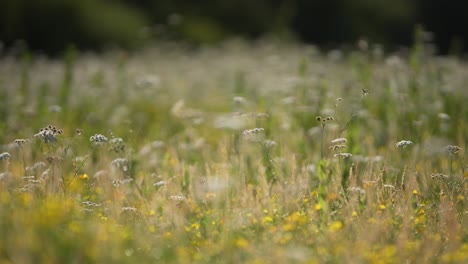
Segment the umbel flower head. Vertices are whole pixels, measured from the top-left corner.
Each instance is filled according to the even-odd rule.
[[[327,123],[332,121],[335,119],[332,117],[325,117],[317,116],[316,119],[320,124],[322,128],[326,126]]]
[[[0,154],[0,161],[9,159],[11,156],[8,152],[4,152]]]
[[[413,142],[408,140],[403,140],[401,141],[397,143],[396,142],[396,147],[399,148],[405,149],[407,147],[413,144]]]
[[[47,144],[52,143],[56,143],[58,140],[57,136],[63,133],[63,130],[61,129],[57,129],[55,126],[49,125],[48,126],[40,129],[38,133],[34,135],[34,137],[39,138],[45,143]]]
[[[458,146],[453,145],[449,145],[445,147],[445,151],[451,156],[453,156],[458,153],[458,152],[462,150],[463,149]]]
[[[96,134],[90,137],[90,141],[93,142],[94,145],[101,145],[107,142],[108,141],[107,137],[103,136],[105,135],[100,134]]]
[[[263,141],[265,136],[264,132],[264,128],[254,128],[252,129],[244,130],[242,133],[243,136],[246,140],[256,142],[261,142]]]

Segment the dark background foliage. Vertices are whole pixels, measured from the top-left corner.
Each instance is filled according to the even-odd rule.
[[[468,37],[467,15],[468,2],[459,0],[395,0],[389,1],[379,0],[206,0],[52,0],[2,0],[0,4],[0,39],[7,48],[13,46],[20,40],[31,49],[53,54],[61,51],[72,43],[81,49],[104,49],[110,46],[118,46],[124,48],[134,48],[146,43],[162,39],[181,40],[196,44],[213,43],[232,37],[241,37],[253,39],[266,35],[287,39],[295,39],[327,47],[334,47],[351,43],[362,37],[390,48],[402,45],[411,45],[414,26],[421,25],[435,36],[434,41],[441,53],[458,52],[466,49],[464,44]]]

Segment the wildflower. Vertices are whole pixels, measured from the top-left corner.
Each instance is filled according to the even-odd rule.
[[[38,133],[34,135],[34,137],[39,138],[45,143],[47,144],[50,143],[56,143],[58,140],[57,136],[63,133],[63,131],[62,129],[58,129],[54,126],[50,125],[48,126],[40,129]]]
[[[6,179],[12,177],[12,174],[9,172],[4,172],[0,173],[0,181],[4,179]]]
[[[27,181],[29,182],[27,183],[34,184],[39,184],[43,182],[43,180],[41,179],[36,179],[38,180],[32,179],[31,179]]]
[[[264,128],[253,128],[255,129],[244,130],[242,134],[247,140],[255,142],[260,142],[263,140],[264,136]]]
[[[334,221],[330,224],[329,228],[329,231],[334,232],[340,231],[344,226],[342,222],[340,221]]]
[[[112,151],[117,153],[122,152],[125,150],[125,144],[122,138],[112,138],[109,142],[111,146],[112,147],[110,147]]]
[[[347,158],[352,157],[352,154],[350,153],[338,153],[333,155],[335,156],[333,157]]]
[[[334,120],[334,118],[329,116],[330,117],[325,117],[317,116],[316,119],[321,124],[322,128],[325,127],[326,123]]]
[[[462,150],[459,146],[449,145],[444,148],[447,153],[451,156],[453,156],[459,152],[461,150]]]
[[[122,212],[135,212],[138,210],[134,207],[123,207],[122,210]]]
[[[0,160],[6,160],[10,158],[11,156],[8,152],[4,152],[0,154]]]
[[[174,196],[170,196],[169,199],[175,201],[183,201],[187,199],[183,196],[177,195],[172,195]]]
[[[319,122],[323,129],[327,123],[328,122],[335,120],[336,119],[330,116],[326,117],[317,116],[315,119]]]
[[[237,247],[243,249],[247,249],[249,246],[249,241],[243,238],[240,238],[235,241],[237,242],[235,242]]]
[[[368,95],[369,93],[370,95],[370,90],[368,89],[362,89],[362,95],[363,97]]]
[[[28,139],[15,139],[14,142],[15,143],[20,147],[21,147],[25,144],[30,142],[30,140]]]
[[[365,190],[359,187],[350,187],[349,186],[348,191],[353,192],[355,192],[361,195],[365,194],[366,193]]]
[[[347,148],[347,145],[343,144],[337,144],[339,145],[334,145],[329,147],[329,149],[334,151],[341,150]]]
[[[449,177],[447,175],[440,173],[432,173],[431,176],[432,179],[437,181],[444,180],[448,179]]]
[[[167,184],[167,182],[165,181],[159,181],[153,184],[155,187],[161,187]]]
[[[347,143],[347,139],[345,138],[337,138],[333,140],[332,139],[331,143],[336,144],[343,144]]]
[[[264,139],[263,144],[264,146],[270,148],[276,146],[277,144],[275,141],[271,140],[267,140],[269,139],[265,140]]]
[[[100,207],[101,205],[102,204],[95,203],[91,201],[83,201],[82,204],[89,207]]]
[[[439,119],[444,120],[450,120],[450,116],[446,113],[439,113],[438,116]]]
[[[78,177],[82,180],[88,180],[89,178],[89,177],[85,172],[84,174],[82,174]]]
[[[317,168],[315,164],[308,164],[306,168],[309,173],[315,173]]]
[[[316,211],[320,211],[322,208],[323,207],[319,204],[317,204],[314,206],[314,210]]]
[[[90,137],[90,141],[97,145],[104,143],[108,141],[107,137],[103,136],[105,135],[100,134],[96,134]]]
[[[247,103],[245,102],[247,101],[244,97],[236,96],[234,97],[233,98],[233,102],[240,105],[241,104]]]
[[[48,112],[54,113],[58,113],[62,111],[62,107],[61,107],[58,105],[52,105],[50,106],[49,106],[48,110],[50,111]]]
[[[114,187],[119,187],[120,185],[120,181],[118,180],[114,180],[113,179],[112,184]]]
[[[133,180],[133,178],[128,178],[121,180],[120,183],[124,184],[128,184],[132,182]]]
[[[397,143],[396,142],[396,147],[399,148],[405,149],[408,146],[412,145],[414,143],[411,141],[407,140],[403,140],[401,141]]]
[[[255,129],[244,130],[242,134],[245,135],[249,135],[262,133],[264,130],[264,128],[253,128]]]

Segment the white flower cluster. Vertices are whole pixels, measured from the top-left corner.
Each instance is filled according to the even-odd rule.
[[[112,138],[109,142],[111,146],[111,150],[117,153],[123,152],[125,149],[125,143],[123,139],[121,138]]]
[[[244,130],[242,134],[247,140],[257,142],[261,142],[263,141],[265,136],[264,133],[264,128],[254,128],[252,129]]]
[[[347,139],[345,138],[337,138],[333,140],[332,139],[331,143],[335,144],[329,147],[329,149],[333,151],[340,151],[346,148],[347,148],[346,142],[347,144]]]
[[[278,144],[274,141],[269,139],[267,139],[263,141],[263,145],[268,148],[271,148],[276,146]]]
[[[0,154],[0,160],[6,160],[10,158],[11,156],[8,152],[4,152]]]
[[[449,145],[445,147],[445,151],[451,156],[455,155],[456,154],[461,150],[463,149],[458,146],[450,145]]]
[[[350,153],[336,153],[338,154],[334,154],[334,157],[344,158],[348,158],[352,157],[352,154]]]
[[[244,135],[248,135],[257,134],[264,132],[264,128],[254,128],[252,129],[244,130],[242,134]]]
[[[117,158],[115,159],[111,162],[112,166],[116,167],[117,168],[121,168],[125,171],[129,168],[127,167],[128,163],[128,160],[125,158]]]
[[[90,141],[97,145],[102,144],[108,141],[107,137],[103,136],[105,135],[100,134],[96,134],[90,137]]]
[[[438,181],[443,180],[445,180],[449,178],[447,175],[440,173],[433,173],[432,175],[431,173],[431,178],[434,180]]]
[[[58,139],[57,136],[63,133],[63,131],[62,129],[58,129],[54,126],[49,125],[49,126],[40,129],[38,133],[34,135],[34,137],[39,138],[45,143],[47,144],[50,143],[56,143]]]
[[[401,140],[400,142],[396,143],[396,147],[398,148],[402,148],[403,149],[413,144],[413,142],[408,140]]]
[[[122,210],[122,212],[135,212],[138,210],[134,207],[123,207]]]
[[[186,200],[186,197],[179,195],[173,195],[169,197],[170,200],[177,201],[182,201]]]

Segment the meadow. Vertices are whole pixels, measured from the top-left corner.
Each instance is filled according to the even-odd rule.
[[[363,46],[347,52],[336,50],[325,53],[312,46],[271,42],[248,44],[241,41],[230,41],[215,47],[194,49],[183,45],[165,44],[133,53],[115,50],[100,54],[80,52],[70,49],[63,58],[55,59],[25,52],[20,57],[4,53],[0,61],[0,263],[467,263],[468,256],[468,208],[466,204],[468,168],[465,152],[468,139],[468,127],[465,122],[468,116],[468,64],[459,58],[434,56],[422,41],[404,53],[384,54],[378,46]]]

